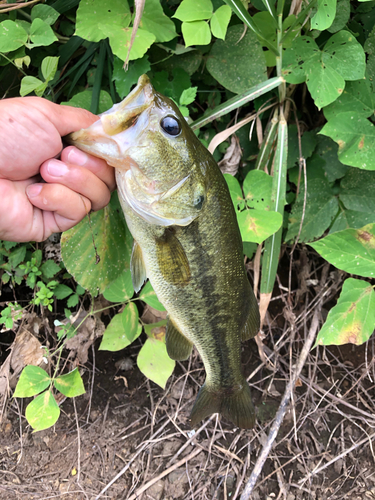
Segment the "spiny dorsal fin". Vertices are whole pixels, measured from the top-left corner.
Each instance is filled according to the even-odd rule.
[[[244,341],[254,337],[258,333],[260,326],[260,317],[258,305],[254,294],[251,289],[250,304],[250,308],[247,320],[243,329],[241,333],[241,340]]]
[[[169,317],[166,329],[166,346],[168,355],[172,360],[181,361],[188,359],[192,351],[193,345],[177,328],[174,324]]]
[[[190,267],[185,252],[181,244],[172,231],[166,230],[163,238],[157,241],[156,247],[158,263],[161,273],[166,281],[170,284],[184,286],[189,283],[191,276]]]
[[[135,291],[138,292],[147,278],[146,271],[143,258],[142,251],[138,243],[134,239],[131,258],[130,264],[132,280],[133,286]]]

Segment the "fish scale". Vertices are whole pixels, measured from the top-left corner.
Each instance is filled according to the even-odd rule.
[[[253,337],[259,329],[259,314],[258,307],[244,268],[242,242],[234,209],[225,180],[212,156],[193,133],[173,102],[154,91],[147,77],[143,74],[134,90],[122,103],[105,113],[105,130],[100,131],[101,124],[97,122],[89,128],[72,134],[68,140],[81,149],[102,158],[115,167],[120,202],[130,231],[134,238],[131,266],[134,287],[137,292],[148,277],[158,297],[168,313],[166,340],[167,352],[173,360],[186,360],[194,344],[203,360],[206,372],[206,380],[199,392],[191,414],[191,423],[194,427],[204,418],[217,411],[241,428],[252,428],[255,422],[255,412],[251,399],[250,390],[241,368],[241,341]],[[173,135],[163,128],[165,118],[172,126]],[[157,195],[152,193],[152,186],[157,186]]]

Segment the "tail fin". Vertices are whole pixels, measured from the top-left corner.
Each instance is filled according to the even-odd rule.
[[[232,422],[240,428],[249,429],[254,427],[255,423],[255,410],[251,398],[250,389],[245,379],[241,389],[229,395],[224,392],[212,392],[208,390],[205,383],[201,388],[196,399],[194,406],[191,413],[191,424],[193,428],[203,419],[214,413],[219,413]]]

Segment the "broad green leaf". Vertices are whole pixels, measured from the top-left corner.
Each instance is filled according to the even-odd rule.
[[[228,5],[223,5],[217,9],[214,13],[210,21],[210,25],[212,33],[216,38],[225,39],[226,34],[232,11]]]
[[[134,291],[132,283],[131,273],[129,269],[128,271],[124,272],[104,290],[103,294],[104,298],[112,302],[124,302],[130,299],[134,295]]]
[[[172,78],[167,71],[163,71],[154,73],[153,84],[154,88],[158,91],[164,95],[173,99],[178,103],[184,90],[191,88],[191,81],[189,75],[181,68],[174,68],[172,71]]]
[[[43,82],[37,78],[32,76],[25,76],[21,81],[20,95],[23,97],[33,92],[38,96],[42,96],[47,86],[48,85],[44,82]]]
[[[243,183],[243,189],[247,205],[250,209],[271,210],[272,179],[272,177],[263,171],[257,170],[252,170],[247,175]]]
[[[13,51],[26,44],[28,39],[28,35],[26,31],[22,27],[18,25],[14,22],[10,20],[4,20],[0,25],[0,52],[6,53],[12,51]]]
[[[181,27],[186,47],[194,45],[208,45],[211,41],[211,32],[208,23],[205,21],[195,21],[191,22],[183,22]]]
[[[345,86],[345,80],[357,80],[364,77],[365,69],[365,55],[362,47],[351,33],[344,31],[340,31],[332,36],[321,51],[315,41],[310,37],[299,37],[293,42],[292,47],[285,51],[283,59],[283,75],[288,83],[302,83],[306,78],[308,88],[316,104],[320,108],[326,106],[334,101],[343,93]]]
[[[196,98],[197,91],[198,87],[191,87],[187,89],[184,89],[180,97],[179,101],[179,105],[181,106],[185,105],[186,106],[192,103],[193,103]]]
[[[62,258],[69,273],[73,275],[76,280],[80,285],[88,290],[94,295],[101,293],[123,272],[129,268],[129,264],[131,252],[132,238],[126,226],[120,205],[116,193],[112,197],[110,204],[103,209],[90,215],[91,228],[87,217],[73,228],[62,234],[61,245]],[[96,263],[96,254],[93,239],[99,256],[100,261]],[[79,258],[76,257],[79,251]]]
[[[45,277],[50,278],[51,278],[61,271],[61,267],[52,260],[50,259],[46,261],[45,261],[40,268],[40,269]]]
[[[158,299],[156,294],[150,282],[148,281],[143,288],[139,296],[139,298],[155,309],[159,310],[160,311],[165,311],[165,309]]]
[[[148,378],[164,389],[165,389],[166,383],[173,371],[175,366],[175,361],[171,360],[168,356],[165,343],[159,340],[152,338],[148,338],[138,354],[137,360],[137,364],[142,373]]]
[[[183,0],[176,11],[173,17],[179,19],[180,21],[187,22],[203,20],[211,18],[213,12],[213,8],[211,0]]]
[[[344,112],[339,115],[331,118],[323,128],[320,133],[330,137],[339,145],[338,156],[340,161],[345,164],[367,170],[375,170],[375,127],[371,122],[359,114],[351,112]]]
[[[234,206],[236,210],[239,208],[243,209],[245,205],[244,203],[244,199],[241,187],[237,179],[233,176],[229,174],[224,174],[224,177],[227,183],[232,201]]]
[[[374,331],[375,325],[375,293],[372,286],[366,281],[350,278],[344,282],[341,293],[336,305],[329,311],[327,319],[319,333],[315,345],[341,345],[349,343],[353,344],[360,345],[367,341]]]
[[[318,0],[317,11],[311,20],[311,29],[315,29],[318,30],[323,31],[329,28],[332,24],[336,14],[336,0]]]
[[[166,42],[171,40],[177,36],[177,34],[174,23],[171,19],[164,14],[163,9],[159,0],[147,0],[145,4],[139,27],[153,34],[156,36],[155,42]]]
[[[33,21],[34,19],[39,18],[49,25],[53,25],[60,15],[61,14],[52,7],[48,5],[43,4],[39,4],[34,6],[31,11],[31,20]]]
[[[369,213],[362,212],[349,210],[343,210],[335,220],[331,228],[330,229],[330,233],[341,231],[345,229],[351,228],[358,229],[366,225],[371,223],[375,223],[375,212]]]
[[[54,42],[58,40],[49,24],[38,18],[36,18],[32,23],[30,29],[30,39],[33,45],[29,48],[40,46],[49,46]]]
[[[84,385],[80,374],[77,367],[74,370],[66,374],[58,376],[54,381],[54,385],[58,391],[60,391],[64,396],[69,397],[76,397],[81,395],[85,393]]]
[[[338,146],[333,140],[328,137],[321,135],[316,136],[318,142],[317,147],[315,153],[317,155],[325,162],[323,166],[327,176],[328,182],[333,182],[338,179],[344,177],[349,168],[348,166],[340,162],[338,158]]]
[[[341,30],[345,27],[349,20],[350,16],[350,0],[338,0],[336,8],[336,15],[334,21],[328,29],[329,33],[335,33]]]
[[[14,397],[21,397],[21,398],[34,396],[44,390],[51,384],[51,380],[47,372],[38,366],[28,365],[23,370],[18,381],[17,385],[15,390]]]
[[[27,247],[25,244],[23,244],[11,252],[11,254],[8,259],[13,268],[16,268],[20,263],[24,261],[26,255]],[[45,263],[50,262],[49,260]]]
[[[294,165],[298,164],[300,155],[299,147],[298,134],[296,125],[292,124],[288,126],[288,169],[292,168]],[[311,131],[305,131],[301,138],[301,142],[302,154],[305,159],[310,158],[314,151],[316,147],[317,143],[317,138],[316,131],[315,130]],[[335,146],[333,142],[331,143]]]
[[[91,110],[90,109],[92,98],[92,90],[88,89],[78,93],[73,96],[70,100],[66,102],[62,102],[61,104],[76,107],[83,108],[87,110]],[[106,111],[113,106],[113,103],[111,97],[107,91],[101,90],[100,92],[98,113],[102,113]]]
[[[140,76],[150,71],[151,67],[147,55],[142,58],[138,59],[134,61],[129,61],[129,66],[127,71],[125,71],[124,67],[124,61],[115,56],[114,61],[114,65],[112,77],[115,82],[116,88],[118,93],[122,99],[129,94],[132,86],[137,83]]]
[[[113,317],[110,323],[104,333],[102,341],[98,350],[117,351],[123,349],[132,343],[140,334],[142,330],[138,326],[138,311],[134,303],[129,303],[122,312]]]
[[[110,43],[113,53],[123,60],[126,60],[130,43],[133,28],[124,28],[120,26],[101,23],[100,22],[99,27],[105,35],[107,37],[109,37]],[[145,30],[138,28],[130,54],[130,60],[138,59],[143,57],[148,49],[155,41],[155,35]]]
[[[53,79],[57,70],[58,65],[59,57],[52,57],[50,56],[43,59],[41,67],[42,74],[44,78],[46,83]]]
[[[282,226],[282,216],[279,212],[249,209],[236,214],[241,234],[242,240],[248,242],[261,243],[277,231]]]
[[[25,415],[28,422],[35,431],[40,431],[48,428],[54,425],[58,419],[60,414],[60,409],[51,391],[49,390],[36,397],[26,408]]]
[[[116,90],[118,88],[118,92],[121,98],[125,96],[129,93],[132,86],[136,84],[140,75],[150,70],[150,66],[148,61],[148,57],[147,55],[142,58],[129,63],[127,71],[124,67],[124,61],[114,55],[113,67],[112,80],[116,82]],[[147,69],[143,73],[143,66]],[[141,66],[139,70],[137,70],[137,66]]]
[[[131,19],[130,9],[126,0],[81,0],[77,11],[76,28],[76,35],[93,42],[97,42],[107,37],[108,33],[101,30],[101,25],[116,26],[123,28],[127,28],[129,26]]]
[[[333,195],[332,190],[327,181],[328,180],[316,178],[307,181],[307,190],[306,207],[303,225],[299,240],[301,242],[310,241],[322,235],[331,223],[338,211],[338,203],[337,198]],[[301,186],[301,190],[289,217],[289,225],[286,237],[286,241],[293,240],[298,234],[303,211],[304,195],[304,186]]]
[[[248,91],[250,87],[254,86],[266,80],[266,65],[264,55],[259,42],[255,34],[249,29],[244,36],[243,25],[236,25],[228,28],[225,41],[217,40],[213,45],[207,61],[207,68],[209,72],[219,83],[232,92],[239,94]]]
[[[340,114],[344,112],[350,112],[356,115],[362,116],[365,118],[372,116],[375,111],[375,96],[372,92],[369,80],[364,79],[352,82],[347,82],[345,89],[341,96],[331,104],[324,108],[324,115],[328,121]]]
[[[346,209],[366,213],[375,213],[375,198],[374,194],[375,190],[375,172],[361,170],[354,168],[350,168],[341,182],[340,189],[340,199],[345,206]]]
[[[58,300],[62,300],[74,293],[72,289],[68,286],[60,283],[55,287],[53,292],[55,296]]]
[[[329,235],[316,242],[310,244],[322,257],[336,267],[349,273],[365,277],[369,277],[373,278],[375,275],[375,224],[370,224],[359,229],[348,229],[338,232]]]

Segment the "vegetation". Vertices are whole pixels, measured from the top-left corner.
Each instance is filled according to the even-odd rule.
[[[27,3],[0,5],[0,90],[4,97],[35,94],[57,102],[82,107],[100,114],[126,96],[141,74],[148,73],[156,90],[174,99],[202,142],[211,150],[226,176],[244,242],[244,253],[250,260],[256,253],[255,268],[260,276],[260,306],[263,319],[274,287],[281,246],[286,243],[292,254],[297,243],[308,244],[335,267],[352,275],[346,279],[336,305],[332,308],[317,338],[317,344],[363,343],[371,336],[375,323],[375,294],[372,283],[375,271],[375,140],[374,123],[375,97],[375,5],[373,1],[327,0],[300,1],[236,0],[147,0],[135,38],[136,6],[125,0],[34,0]],[[131,242],[115,193],[109,206],[61,236],[62,262],[44,258],[41,249],[33,244],[0,243],[0,275],[3,284],[24,285],[33,290],[28,307],[37,306],[51,311],[56,301],[68,320],[81,301],[92,299],[100,293],[116,307],[103,336],[100,349],[117,350],[126,347],[140,335],[143,325],[148,338],[138,356],[138,365],[145,375],[163,387],[175,364],[167,356],[160,328],[164,322],[144,326],[134,302],[139,299],[159,310],[164,310],[148,283],[137,298],[132,287],[129,272]],[[38,396],[28,407],[26,415],[34,429],[46,428],[56,421],[59,412],[51,391],[53,387],[70,398],[82,393],[83,386],[77,369],[60,375],[59,360],[65,341],[73,336],[76,328],[64,321],[56,346],[46,354],[55,366],[53,377],[40,368],[30,366],[24,369],[14,396]],[[23,311],[19,304],[11,302],[1,313],[0,322],[10,329]]]

